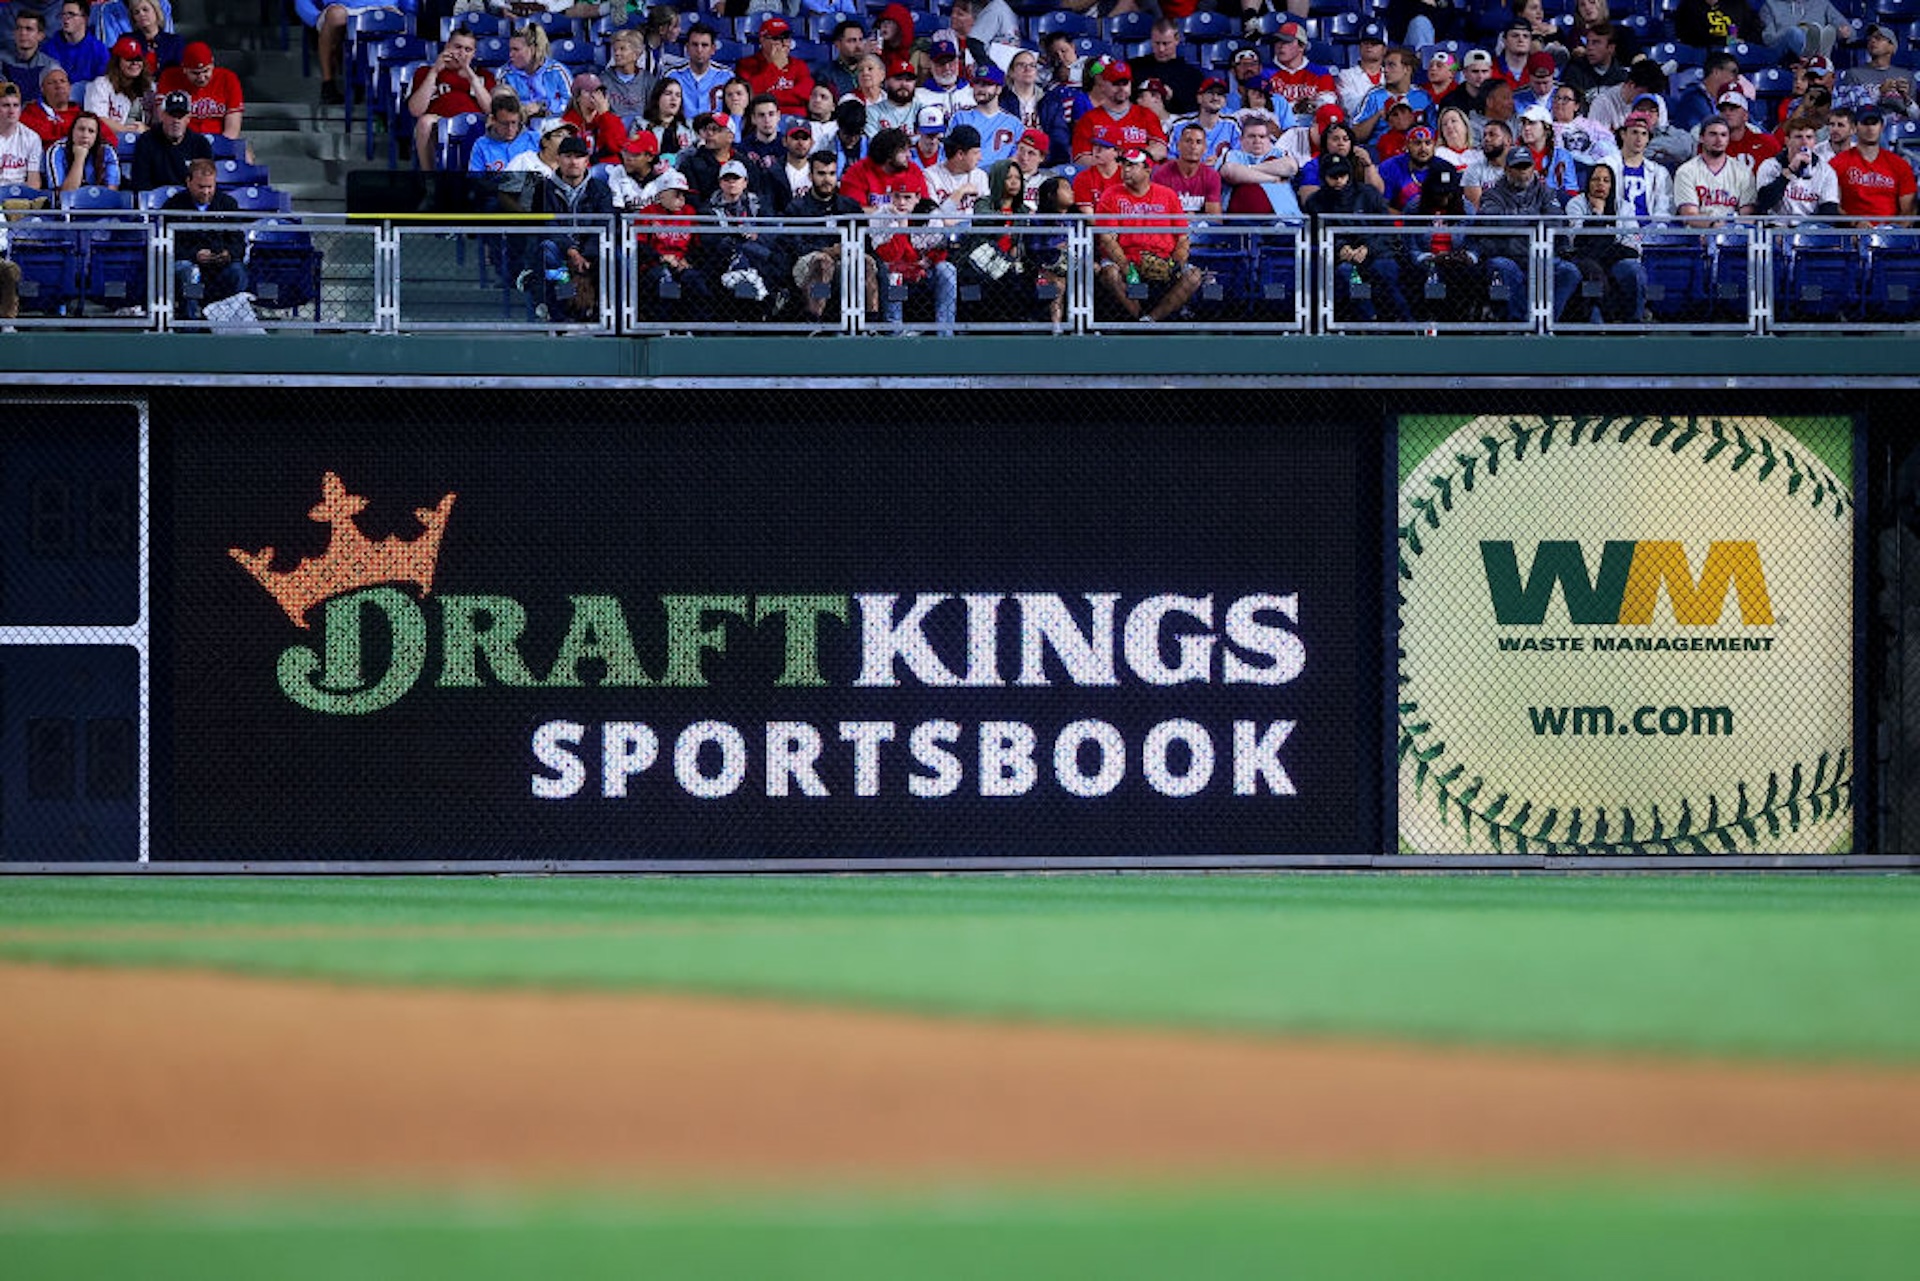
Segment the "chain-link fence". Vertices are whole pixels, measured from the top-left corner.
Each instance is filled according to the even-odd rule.
[[[403,224],[390,232],[394,260],[392,321],[400,331],[550,332],[588,334],[612,333],[616,314],[615,222],[609,218],[578,218],[528,223],[520,220],[450,227],[431,224]]]

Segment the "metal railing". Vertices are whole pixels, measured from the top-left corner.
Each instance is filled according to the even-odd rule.
[[[1129,223],[1114,241],[1088,218],[1031,216],[951,222],[916,215],[903,226],[861,218],[839,225],[769,219],[729,226],[710,218],[458,219],[430,222],[319,214],[203,216],[32,210],[4,221],[4,252],[20,269],[20,329],[554,333],[602,336],[680,333],[1113,333],[1169,328],[1208,332],[1589,334],[1610,332],[1786,335],[1865,327],[1898,332],[1920,329],[1920,230],[1847,219],[1745,219],[1708,229],[1672,219],[1632,226],[1505,218],[1330,218],[1310,225],[1240,217]],[[248,308],[205,309],[232,281],[195,280],[176,263],[196,235],[222,229],[242,232]],[[1185,232],[1184,264],[1155,259],[1151,237]]]

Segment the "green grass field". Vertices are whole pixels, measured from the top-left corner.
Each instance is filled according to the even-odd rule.
[[[0,879],[0,960],[124,966],[183,966],[350,982],[723,993],[967,1016],[1272,1032],[1335,1032],[1442,1042],[1911,1065],[1920,1060],[1920,878],[1076,876],[988,877],[340,880]],[[925,1193],[710,1196],[408,1193],[399,1200],[269,1194],[252,1200],[93,1198],[28,1191],[0,1204],[0,1273],[9,1276],[583,1276],[952,1277],[1369,1275],[1583,1277],[1908,1277],[1920,1252],[1920,1185],[1900,1179],[1754,1181],[1674,1178],[1544,1188],[1420,1183],[1058,1189],[967,1188]]]

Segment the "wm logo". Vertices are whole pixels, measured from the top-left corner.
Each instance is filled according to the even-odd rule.
[[[1483,540],[1480,547],[1497,622],[1510,626],[1542,625],[1558,584],[1572,624],[1592,625],[1648,625],[1664,585],[1677,623],[1699,627],[1718,623],[1730,588],[1737,598],[1743,625],[1772,625],[1774,617],[1756,542],[1750,541],[1712,541],[1697,582],[1693,576],[1683,545],[1677,541],[1607,541],[1603,546],[1597,573],[1590,572],[1584,548],[1574,541],[1544,541],[1538,544],[1529,574],[1523,581],[1513,541]]]

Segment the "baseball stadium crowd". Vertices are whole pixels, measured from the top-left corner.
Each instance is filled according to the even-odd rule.
[[[1060,322],[1070,216],[1091,218],[1096,308],[1145,323],[1191,315],[1209,275],[1198,258],[1227,225],[1309,226],[1322,219],[1375,214],[1380,223],[1338,223],[1328,282],[1340,312],[1368,320],[1520,318],[1528,306],[1529,239],[1513,219],[1564,220],[1551,265],[1552,313],[1600,324],[1648,319],[1646,249],[1675,235],[1697,246],[1758,216],[1897,230],[1915,220],[1915,173],[1899,146],[1920,127],[1911,44],[1920,31],[1920,0],[1842,0],[1633,0],[1616,13],[1606,0],[1023,0],[691,0],[642,8],[626,0],[422,0],[397,13],[388,0],[296,1],[315,38],[322,104],[353,103],[382,120],[452,211],[638,216],[631,245],[650,307],[690,319],[820,316],[843,277],[875,318],[897,322],[909,307],[950,328],[961,302],[1023,320]],[[176,33],[165,0],[14,0],[11,48],[0,59],[0,187],[165,193],[166,207],[221,212],[248,177],[242,88],[205,42]],[[592,234],[556,229],[502,266],[546,315],[593,305],[604,287]],[[246,287],[240,262],[212,256],[179,266],[209,298]],[[838,228],[852,219],[864,227],[862,264],[844,272]],[[0,267],[0,314],[14,306],[7,264]]]

